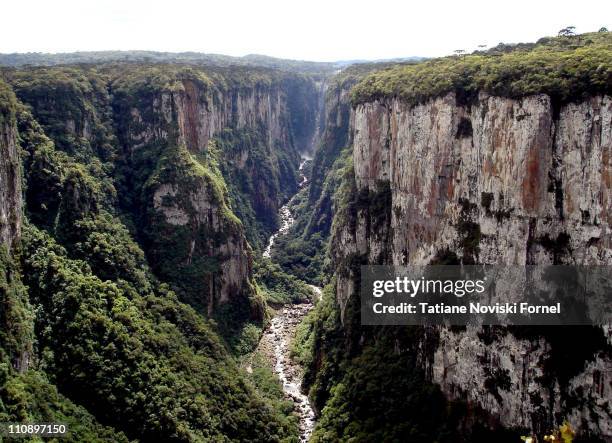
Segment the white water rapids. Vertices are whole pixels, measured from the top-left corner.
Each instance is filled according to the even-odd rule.
[[[288,341],[294,336],[296,328],[304,317],[313,307],[312,303],[285,306],[279,314],[272,319],[271,324],[266,333],[273,345],[274,357],[274,370],[282,384],[285,395],[295,403],[299,418],[300,443],[305,443],[309,441],[315,422],[315,415],[307,396],[301,392],[301,371],[299,367],[290,361]]]
[[[271,321],[260,342],[259,349],[268,350],[268,354],[273,358],[274,371],[281,382],[285,396],[294,402],[299,418],[300,443],[308,443],[315,424],[315,414],[306,395],[301,392],[302,379],[301,368],[290,360],[290,342],[295,335],[296,329],[305,316],[314,306],[313,302],[299,304],[289,304],[284,306]],[[290,209],[294,196],[289,202],[280,208],[279,214],[281,225],[277,232],[272,235],[263,254],[264,257],[270,258],[272,248],[276,239],[280,235],[286,235],[295,220]],[[304,158],[299,166],[300,176],[299,189],[303,188],[309,181],[302,171],[306,161]],[[321,296],[321,288],[310,285],[314,295],[313,300],[318,300]]]
[[[271,250],[277,237],[280,235],[286,235],[293,224],[295,220],[290,210],[290,207],[295,197],[295,194],[288,202],[279,209],[279,216],[281,224],[277,232],[276,232],[270,236],[267,247],[263,253],[263,257],[270,258],[271,256]],[[301,189],[308,183],[308,179],[303,172],[303,169],[307,159],[302,159],[299,168],[300,178],[299,189]]]

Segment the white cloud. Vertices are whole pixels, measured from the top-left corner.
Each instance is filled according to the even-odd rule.
[[[479,44],[495,45],[500,42],[533,41],[544,35],[555,35],[560,28],[570,25],[576,26],[578,32],[592,31],[612,24],[603,21],[612,17],[612,2],[593,0],[572,1],[564,0],[519,0],[500,2],[480,0],[451,1],[435,0],[402,1],[386,0],[314,0],[298,2],[289,0],[237,0],[215,1],[180,0],[88,0],[10,0],[2,6],[3,18],[0,33],[0,52],[64,52],[82,50],[120,50],[139,49],[166,51],[193,51],[239,55],[256,53],[288,58],[320,60],[389,58],[414,55],[429,56],[446,55],[457,49],[473,50]]]

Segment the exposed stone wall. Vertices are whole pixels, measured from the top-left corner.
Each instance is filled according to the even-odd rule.
[[[0,103],[1,110],[0,123],[0,244],[4,244],[10,251],[19,243],[21,229],[22,199],[20,164],[17,141],[17,131],[15,123],[15,116],[14,103]]]
[[[274,180],[280,180],[281,173],[292,172],[280,169],[292,167],[287,162],[299,163],[299,155],[295,146],[289,113],[288,91],[281,81],[264,86],[240,87],[213,86],[196,80],[180,79],[172,87],[161,88],[152,95],[142,94],[117,116],[125,130],[119,135],[129,155],[138,158],[147,158],[146,150],[159,150],[161,157],[166,146],[185,149],[203,161],[210,156],[210,140],[228,128],[238,132],[243,129],[251,131],[268,163],[266,171],[277,171],[279,177],[266,176],[251,198],[251,206],[267,214],[275,214],[282,200],[284,190],[274,186]],[[218,263],[218,271],[202,284],[201,302],[205,302],[209,315],[222,303],[231,302],[244,303],[243,295],[254,289],[251,283],[251,249],[248,245],[243,227],[230,213],[228,196],[224,194],[221,176],[215,179],[209,174],[197,179],[199,166],[192,164],[188,168],[194,167],[194,174],[178,170],[170,173],[162,172],[160,181],[148,179],[146,183],[143,204],[148,231],[170,230],[169,225],[176,226],[184,235],[177,237],[173,250],[182,261],[175,256],[176,264],[189,266],[202,258]],[[220,161],[233,163],[223,167],[237,169],[253,178],[262,179],[260,171],[250,171],[256,161],[249,158],[253,154],[247,145],[231,146],[231,152],[220,152]],[[165,260],[160,239],[150,238],[155,244],[153,262]],[[163,168],[174,169],[171,162]]]
[[[517,100],[480,94],[473,103],[459,103],[454,93],[411,107],[397,100],[361,104],[355,108],[353,154],[356,194],[365,190],[375,194],[385,182],[391,186],[391,223],[374,228],[367,209],[357,209],[353,225],[336,223],[332,247],[334,261],[338,264],[351,255],[365,255],[369,263],[426,265],[445,251],[453,251],[463,263],[502,264],[574,264],[595,265],[612,264],[612,98],[599,96],[558,107],[547,95],[536,95]],[[537,428],[560,418],[568,418],[574,427],[612,437],[612,411],[609,401],[611,396],[612,362],[607,355],[596,354],[585,360],[583,370],[564,387],[543,377],[543,363],[550,358],[551,347],[542,337],[520,338],[508,333],[485,344],[476,329],[460,333],[441,329],[439,345],[433,356],[422,358],[428,373],[450,398],[462,398],[492,413],[503,425]],[[336,293],[341,310],[355,293],[354,277],[347,268],[338,271]],[[482,382],[494,374],[509,374],[509,385],[494,392]],[[610,331],[600,330],[611,345]]]

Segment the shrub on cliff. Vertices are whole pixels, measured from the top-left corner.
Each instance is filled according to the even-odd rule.
[[[354,105],[385,98],[396,97],[412,105],[454,91],[463,96],[470,96],[482,91],[495,95],[517,98],[533,94],[546,93],[562,101],[578,100],[587,95],[602,93],[612,93],[612,33],[591,33],[569,38],[565,37],[544,39],[535,45],[520,46],[507,51],[493,50],[487,53],[478,52],[470,55],[445,57],[411,65],[398,65],[370,74],[353,89],[352,98]]]

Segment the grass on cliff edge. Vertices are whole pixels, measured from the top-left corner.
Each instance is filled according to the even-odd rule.
[[[576,101],[586,96],[600,93],[607,94],[612,93],[612,32],[598,32],[567,37],[545,38],[533,45],[506,46],[495,48],[485,53],[479,52],[468,55],[444,57],[417,64],[398,65],[370,74],[352,90],[352,101],[354,105],[386,98],[397,97],[409,104],[417,104],[433,97],[438,97],[453,91],[468,97],[482,90],[493,95],[517,98],[533,94],[545,93],[563,102]]]

